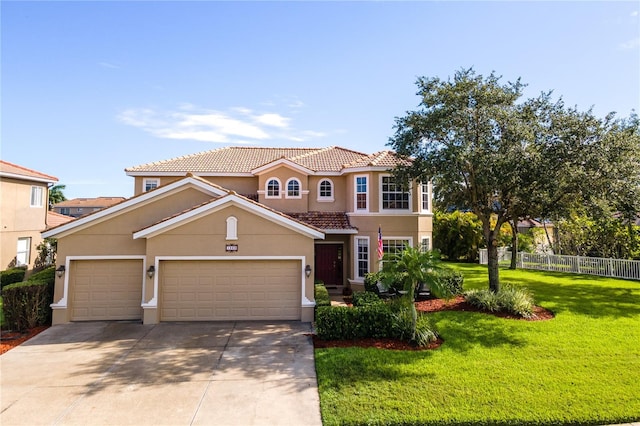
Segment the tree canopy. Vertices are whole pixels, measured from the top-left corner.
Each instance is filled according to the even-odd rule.
[[[566,108],[562,100],[552,101],[550,92],[520,102],[525,85],[518,80],[504,83],[493,73],[486,77],[476,74],[473,69],[462,69],[449,80],[422,77],[416,80],[421,101],[418,109],[396,119],[395,132],[389,143],[399,155],[413,158],[411,165],[397,168],[393,173],[401,180],[433,181],[436,195],[441,204],[475,212],[481,222],[489,260],[488,268],[490,289],[499,290],[497,242],[502,224],[523,217],[548,217],[561,211],[569,211],[576,205],[603,199],[603,193],[615,192],[615,200],[622,194],[636,194],[640,183],[638,176],[638,119],[634,116],[628,120],[616,120],[612,114],[604,120],[596,119],[591,111],[581,112],[574,108]],[[633,204],[638,201],[631,196],[619,197]]]

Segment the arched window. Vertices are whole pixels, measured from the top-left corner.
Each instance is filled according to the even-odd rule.
[[[287,190],[286,197],[289,198],[301,198],[301,188],[300,182],[298,179],[292,178],[287,181]]]
[[[238,221],[236,217],[232,216],[229,216],[226,220],[226,229],[227,233],[226,238],[228,240],[236,240],[238,239],[237,234],[237,225]]]
[[[318,201],[333,201],[334,199],[333,188],[333,184],[331,180],[327,179],[324,179],[319,182],[318,187]]]
[[[276,178],[272,178],[267,181],[266,188],[266,198],[280,198],[280,181]]]

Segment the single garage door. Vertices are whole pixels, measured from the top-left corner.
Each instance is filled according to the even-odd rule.
[[[99,320],[142,320],[141,298],[142,300],[143,265],[142,260],[77,260],[70,263],[70,284],[72,321]]]
[[[301,281],[301,270],[300,261],[288,260],[238,260],[232,261],[219,260],[215,261],[161,261],[160,266],[160,297],[161,321],[168,321],[254,320],[300,319]]]

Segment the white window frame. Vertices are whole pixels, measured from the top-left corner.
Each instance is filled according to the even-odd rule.
[[[238,220],[237,218],[233,216],[229,216],[226,220],[226,240],[238,240],[238,236],[237,231]]]
[[[142,184],[142,192],[147,192],[157,188],[160,186],[160,179],[156,178],[144,178]],[[149,189],[148,186],[152,186]],[[152,185],[155,184],[155,186]]]
[[[44,199],[44,188],[41,186],[32,186],[31,188],[30,199],[30,207],[34,207],[39,208],[43,207]]]
[[[354,212],[369,212],[369,202],[370,198],[369,196],[370,188],[369,175],[354,175]],[[358,192],[358,178],[365,178],[366,192]],[[365,208],[358,208],[358,194],[365,194]]]
[[[334,202],[335,200],[334,196],[335,188],[334,184],[332,180],[327,178],[323,178],[318,182],[317,193],[318,194],[317,199],[318,202]],[[330,185],[331,195],[329,196],[322,196],[321,193],[321,184],[325,182],[329,182],[327,183]]]
[[[268,199],[280,199],[283,191],[282,183],[281,183],[280,179],[279,179],[275,177],[271,177],[266,180],[265,185],[265,198]],[[273,181],[276,181],[278,185],[278,194],[276,195],[269,195],[269,183]]]
[[[383,182],[385,178],[393,178],[393,176],[389,174],[380,174],[379,186],[380,192],[379,200],[379,204],[380,211],[389,212],[400,212],[404,213],[412,211],[412,200],[411,191],[410,187],[406,192],[393,192],[393,194],[407,194],[407,208],[385,208],[384,205],[383,186]]]
[[[431,181],[427,183],[419,183],[420,193],[420,212],[426,212],[430,213],[432,209],[432,188]],[[425,195],[427,198],[427,208],[425,208]]]
[[[17,239],[16,252],[16,265],[21,266],[30,265],[31,243],[31,237],[22,237]],[[26,247],[24,251],[20,251],[20,245],[21,241],[26,243]],[[24,260],[21,259],[21,255],[24,255]]]
[[[426,252],[431,250],[431,238],[428,236],[426,236],[421,238],[420,250],[423,252]]]
[[[362,236],[360,237],[354,237],[354,251],[353,249],[354,256],[354,278],[358,281],[363,281],[365,277],[364,275],[360,276],[360,261],[359,242],[364,240],[366,245],[367,251],[366,255],[367,269],[367,273],[371,271],[371,255],[370,238],[366,236]]]
[[[301,199],[302,197],[302,185],[300,180],[296,178],[289,178],[286,183],[286,187],[285,198],[290,199]],[[293,182],[297,182],[298,188],[298,195],[290,195],[289,192],[289,184]]]
[[[413,243],[411,242],[413,241],[412,237],[395,237],[391,236],[393,237],[383,237],[382,239],[384,248],[386,242],[388,246],[388,241],[401,241],[406,242],[406,247],[404,248],[412,247]],[[388,248],[385,248],[384,251],[385,255],[389,251]]]

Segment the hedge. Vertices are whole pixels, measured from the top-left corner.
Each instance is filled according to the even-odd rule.
[[[327,306],[331,306],[331,302],[329,294],[326,288],[323,283],[319,283],[314,285],[314,294],[316,305],[316,307]]]
[[[365,338],[378,338],[391,337],[393,334],[392,326],[393,322],[393,313],[386,304],[373,304],[360,307],[344,307],[340,306],[328,307],[319,307],[316,311],[316,321],[315,326],[317,335],[320,339],[327,340],[335,340]]]
[[[4,287],[11,284],[24,281],[23,280],[26,272],[26,268],[10,268],[12,269],[5,270],[0,272],[0,287]]]
[[[4,319],[4,323],[7,328],[16,331],[24,331],[37,326],[50,324],[52,311],[50,305],[53,301],[53,292],[55,280],[55,267],[50,267],[31,276],[27,281],[10,284],[2,288]]]

